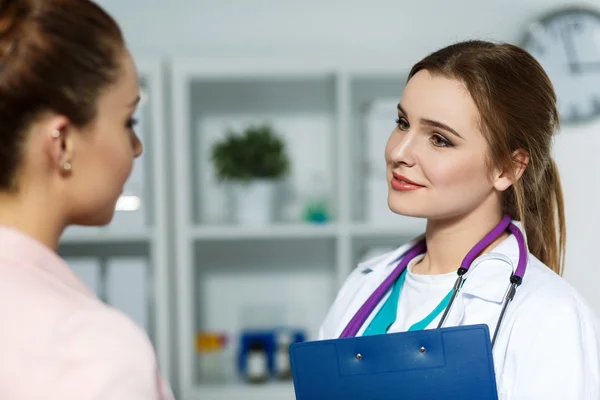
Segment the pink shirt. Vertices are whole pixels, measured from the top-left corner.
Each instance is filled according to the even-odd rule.
[[[168,386],[159,373],[153,348],[145,332],[122,313],[98,300],[95,296],[56,253],[36,240],[16,230],[0,226],[0,400],[173,400]]]

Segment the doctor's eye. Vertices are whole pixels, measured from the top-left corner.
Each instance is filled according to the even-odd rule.
[[[451,142],[441,135],[437,134],[435,134],[431,136],[430,140],[433,145],[437,147],[452,147],[454,146]]]
[[[398,117],[395,121],[399,129],[403,131],[406,131],[410,129],[410,125],[408,121],[403,117]]]

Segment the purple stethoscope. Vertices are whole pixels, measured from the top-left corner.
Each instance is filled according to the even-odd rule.
[[[510,215],[506,215],[497,226],[493,229],[478,243],[470,250],[463,260],[460,267],[457,271],[458,277],[453,288],[450,300],[443,313],[437,328],[441,328],[462,285],[470,266],[480,253],[503,233],[508,230],[515,236],[519,250],[519,258],[517,268],[510,277],[510,286],[503,300],[503,305],[493,336],[492,343],[493,347],[508,304],[514,297],[517,288],[522,282],[526,269],[528,251],[524,237],[519,228],[512,223]],[[371,295],[352,318],[342,333],[340,338],[354,337],[386,293],[404,271],[411,260],[426,250],[425,240],[421,240],[401,256],[402,260],[394,270]]]

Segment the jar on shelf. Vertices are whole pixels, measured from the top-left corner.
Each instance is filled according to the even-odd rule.
[[[197,335],[196,340],[196,350],[198,354],[198,373],[200,381],[204,383],[220,383],[226,380],[226,365],[224,352],[227,340],[225,334],[202,332]]]
[[[250,383],[263,383],[267,381],[270,375],[267,350],[264,344],[260,341],[255,341],[251,343],[248,353],[247,353],[245,377],[246,381]]]
[[[305,202],[303,216],[303,220],[306,222],[316,224],[321,224],[328,223],[331,217],[330,215],[329,202],[329,195],[326,183],[320,173],[311,173],[311,185],[305,197]]]
[[[289,346],[294,342],[291,333],[286,330],[283,330],[277,333],[276,337],[275,360],[275,375],[277,380],[290,380],[292,376],[289,351]]]

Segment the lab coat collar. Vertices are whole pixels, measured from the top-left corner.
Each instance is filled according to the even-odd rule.
[[[510,277],[515,270],[519,259],[519,250],[517,241],[515,236],[512,234],[501,242],[489,253],[481,255],[475,259],[469,271],[465,276],[466,280],[462,288],[463,295],[469,295],[493,302],[502,303],[505,295],[510,285]],[[523,230],[520,224],[516,224],[521,231]]]
[[[94,293],[85,285],[71,269],[65,261],[54,251],[34,238],[16,229],[6,226],[0,226],[0,260],[4,259],[14,264],[27,268],[34,268],[40,271],[47,273],[64,284],[85,295],[91,297],[95,297]]]
[[[360,285],[352,285],[346,290],[341,292],[341,298],[347,299],[348,303],[357,305],[357,308],[349,307],[343,310],[335,333],[335,337],[339,337],[345,327],[353,317],[358,309],[358,305],[362,305],[381,284],[400,260],[403,254],[422,239],[422,235],[390,252],[366,260],[358,263],[356,277],[364,276],[363,283]]]
[[[501,242],[489,253],[481,255],[475,259],[469,271],[465,276],[466,279],[461,290],[461,294],[477,297],[487,301],[502,303],[509,286],[509,278],[516,268],[519,257],[518,243],[515,236],[511,234]],[[397,265],[401,258],[410,248],[424,238],[423,234],[391,252],[359,264],[359,268],[364,271],[372,270],[377,275],[381,274],[387,276]],[[511,221],[521,230],[525,239],[525,234],[520,221]],[[377,270],[377,266],[384,266]]]
[[[509,279],[516,267],[518,260],[518,245],[515,237],[512,234],[499,244],[489,253],[483,254],[476,258],[465,276],[465,280],[459,294],[456,298],[444,326],[456,326],[461,324],[465,315],[465,300],[470,297],[501,305],[503,302],[510,285]],[[522,230],[521,226],[517,226]]]

